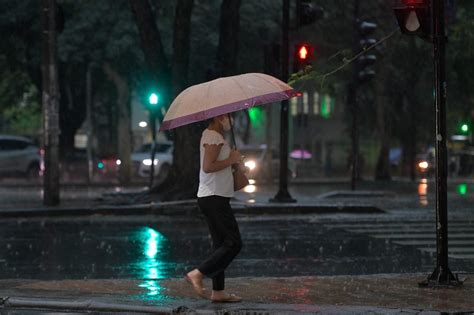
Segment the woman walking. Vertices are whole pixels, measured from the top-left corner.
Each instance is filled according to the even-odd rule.
[[[200,297],[209,298],[214,302],[241,302],[241,298],[233,294],[225,293],[225,276],[224,271],[240,251],[242,246],[239,228],[229,203],[234,194],[232,166],[241,162],[241,155],[239,151],[231,149],[229,145],[224,138],[224,132],[231,130],[231,122],[228,115],[221,115],[212,119],[202,134],[200,145],[200,181],[197,195],[199,207],[207,222],[213,243],[213,253],[197,268],[187,273],[186,278]],[[203,277],[212,277],[212,292],[210,296],[203,287]]]

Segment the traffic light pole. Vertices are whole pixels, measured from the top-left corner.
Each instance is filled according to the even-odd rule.
[[[152,135],[151,152],[151,163],[150,170],[149,189],[151,190],[153,186],[154,174],[154,164],[156,148],[156,117],[155,110],[151,109],[149,112],[150,118],[150,130]]]
[[[291,203],[296,202],[296,200],[292,198],[288,190],[288,128],[289,122],[288,111],[289,103],[287,99],[281,103],[280,124],[280,167],[279,186],[279,190],[274,198],[270,199],[270,202]],[[283,0],[282,32],[282,54],[281,63],[282,69],[281,78],[285,83],[288,79],[289,75],[288,71],[289,63],[289,36],[290,0]]]
[[[433,40],[434,46],[435,89],[436,125],[436,222],[437,244],[437,264],[436,268],[426,281],[419,284],[423,286],[455,286],[463,284],[457,277],[453,275],[448,266],[448,229],[447,206],[447,158],[446,135],[446,102],[447,90],[445,65],[446,53],[445,17],[444,0],[432,0],[433,5],[432,10],[434,36]]]

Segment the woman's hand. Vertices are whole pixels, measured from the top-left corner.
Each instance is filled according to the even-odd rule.
[[[229,158],[228,158],[232,165],[233,164],[237,164],[241,162],[242,162],[242,156],[240,152],[240,151],[233,149],[230,153]]]

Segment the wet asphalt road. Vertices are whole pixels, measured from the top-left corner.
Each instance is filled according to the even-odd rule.
[[[387,211],[382,214],[352,214],[247,216],[239,215],[238,219],[244,244],[243,250],[227,271],[227,276],[284,276],[368,274],[385,273],[432,272],[435,264],[435,221],[433,184],[420,182],[416,184],[401,183],[379,189],[396,190],[394,197],[377,199],[357,198],[348,202],[373,204]],[[159,279],[180,277],[188,270],[198,265],[210,252],[210,241],[206,225],[202,217],[197,213],[192,216],[108,216],[0,219],[0,279]],[[452,270],[474,273],[474,184],[450,185],[449,201],[450,235],[450,266]],[[291,187],[299,202],[310,202],[316,200],[313,192],[323,193],[336,189],[335,184]],[[238,198],[249,202],[253,199],[265,201],[274,194],[275,189],[256,186],[252,191],[239,193]],[[337,204],[340,200],[329,199],[325,202]]]
[[[0,278],[7,279],[21,278],[26,279],[104,279],[108,278],[157,279],[180,277],[188,270],[196,266],[210,252],[210,241],[205,223],[199,215],[185,218],[150,216],[146,217],[94,217],[27,219],[18,220],[14,219],[2,220],[0,255]],[[392,221],[388,215],[352,215],[352,217],[305,215],[301,216],[238,216],[244,247],[227,272],[227,276],[283,276],[367,274],[386,273],[432,272],[435,262],[433,254],[421,251],[414,246],[405,246],[397,244],[388,239],[374,237],[369,234],[349,232],[345,225],[337,226],[345,221],[349,226],[356,227],[363,223],[369,225]],[[452,259],[451,264],[453,270],[474,271],[474,259]]]

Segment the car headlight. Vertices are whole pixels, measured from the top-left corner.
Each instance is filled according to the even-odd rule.
[[[255,169],[256,167],[256,162],[252,160],[248,161],[246,161],[244,165],[247,167],[251,170]]]
[[[147,166],[151,166],[151,159],[144,159],[142,162],[143,164]],[[154,163],[152,164],[157,165],[158,165],[158,159],[154,159]]]
[[[429,167],[429,163],[427,161],[423,161],[419,163],[418,166],[422,169],[427,169]]]

